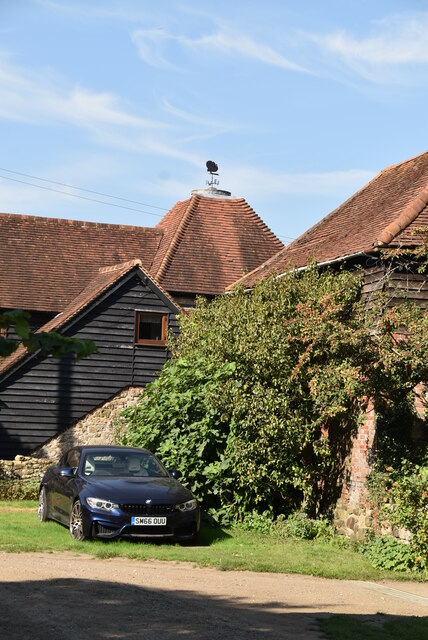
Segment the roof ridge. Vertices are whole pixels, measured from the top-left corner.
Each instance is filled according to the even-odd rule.
[[[159,229],[163,231],[163,223],[165,224],[164,222],[168,217],[177,207],[181,205],[185,205],[188,206],[187,202],[188,203],[190,203],[191,197],[190,197],[183,200],[178,200],[162,217],[157,223],[154,228]]]
[[[142,261],[138,258],[133,259],[129,260],[122,263],[118,263],[111,265],[99,267],[99,274],[103,274],[125,269],[129,267],[138,266],[136,265],[142,266]]]
[[[189,200],[189,204],[187,207],[175,232],[167,250],[156,273],[156,277],[159,281],[164,277],[173,257],[174,254],[183,236],[184,228],[188,223],[189,219],[197,206],[200,198],[197,194],[193,194]]]
[[[419,192],[411,202],[407,204],[396,219],[394,220],[383,229],[374,243],[374,246],[384,246],[389,244],[395,237],[415,220],[428,203],[428,184]]]
[[[414,161],[416,159],[424,155],[428,154],[428,151],[424,151],[411,157],[401,162],[395,163],[397,164],[390,165],[382,169],[383,170],[379,173],[384,173],[398,167]]]
[[[322,225],[327,221],[331,220],[334,216],[338,214],[341,209],[346,205],[350,203],[358,196],[364,191],[376,180],[384,173],[385,169],[380,171],[367,183],[343,202],[313,225],[285,247],[287,250],[294,247],[298,243],[304,238],[308,238]]]
[[[19,217],[20,219],[33,221],[35,219],[40,222],[53,223],[58,223],[64,225],[86,225],[97,228],[110,228],[134,230],[143,230],[155,232],[155,236],[163,231],[155,226],[156,227],[134,225],[130,225],[111,223],[80,220],[33,215],[16,213],[10,213],[0,212],[1,217],[13,219]]]
[[[282,242],[275,234],[271,229],[257,213],[246,200],[242,198],[243,210],[246,210],[249,215],[253,218],[257,225],[267,231],[267,233],[273,237],[283,247],[280,249],[285,248]]]

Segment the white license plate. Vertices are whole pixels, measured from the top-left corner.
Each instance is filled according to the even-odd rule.
[[[149,517],[131,517],[131,525],[142,526],[165,526],[167,523],[167,517],[159,517],[153,516]]]

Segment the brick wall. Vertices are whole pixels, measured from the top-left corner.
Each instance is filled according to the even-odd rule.
[[[334,523],[338,532],[352,538],[362,538],[371,524],[372,511],[368,502],[367,490],[365,484],[366,478],[370,470],[371,457],[375,436],[375,413],[373,403],[369,402],[364,418],[354,439],[341,497],[336,506],[334,514]]]

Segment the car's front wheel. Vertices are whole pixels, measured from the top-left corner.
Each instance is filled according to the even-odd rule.
[[[38,506],[38,519],[42,522],[44,522],[48,520],[47,508],[47,495],[46,488],[42,487],[39,493]]]
[[[79,541],[87,539],[88,537],[84,532],[82,506],[80,501],[76,500],[73,505],[70,515],[69,527],[70,535],[74,540]]]

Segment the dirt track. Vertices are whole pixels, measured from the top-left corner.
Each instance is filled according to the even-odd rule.
[[[186,563],[117,559],[103,560],[71,554],[1,554],[0,561],[0,637],[5,640],[45,640],[49,637],[67,640],[85,638],[92,640],[116,638],[154,640],[170,640],[179,638],[207,640],[250,640],[258,638],[269,640],[321,638],[315,620],[327,614],[356,614],[365,620],[373,620],[378,612],[391,616],[428,616],[428,585],[415,583],[370,583],[329,580],[307,576],[243,572],[221,572],[211,568],[196,568]]]

